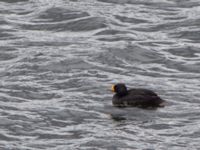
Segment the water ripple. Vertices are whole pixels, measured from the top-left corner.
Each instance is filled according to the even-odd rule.
[[[65,0],[50,1],[40,0],[36,1],[28,0],[0,0],[0,76],[1,80],[0,89],[0,149],[17,150],[52,149],[88,149],[168,149],[200,149],[199,140],[199,125],[200,121],[199,112],[199,98],[200,94],[199,67],[200,61],[199,28],[200,22],[198,17],[200,4],[197,0],[165,0],[161,2],[157,0],[143,0],[139,1],[125,0],[88,0],[84,1],[76,0]],[[149,109],[129,108],[121,109],[113,107],[111,103],[112,95],[110,91],[110,85],[117,82],[124,82],[130,87],[148,88],[156,92],[167,101],[167,107],[160,109]]]

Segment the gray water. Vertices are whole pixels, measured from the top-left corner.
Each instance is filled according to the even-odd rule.
[[[94,150],[162,150],[166,149],[175,150],[191,150],[200,149],[200,47],[200,0],[194,0],[83,0],[0,0],[0,121],[0,150],[7,150]],[[145,88],[153,90],[168,102],[167,107],[154,110],[149,110],[137,108],[128,108],[122,109],[113,107],[111,101],[113,95],[110,91],[111,85],[118,82],[125,82],[128,87]]]

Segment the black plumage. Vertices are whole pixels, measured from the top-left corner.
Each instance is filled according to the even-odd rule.
[[[157,94],[150,90],[146,89],[129,89],[129,91],[125,85],[126,84],[120,83],[112,86],[112,91],[116,93],[113,97],[112,102],[114,106],[123,107],[131,106],[142,107],[164,107],[165,101],[158,96]]]

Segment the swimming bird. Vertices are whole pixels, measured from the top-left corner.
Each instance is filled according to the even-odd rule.
[[[150,107],[164,107],[165,103],[165,101],[159,97],[156,93],[150,90],[146,89],[130,89],[128,90],[125,84],[121,83],[117,83],[119,84],[112,85],[111,90],[115,93],[112,99],[112,101],[113,105],[119,107],[123,107],[132,106],[145,108]]]

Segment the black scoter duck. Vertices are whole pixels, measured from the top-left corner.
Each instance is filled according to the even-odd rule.
[[[133,106],[146,108],[149,107],[164,107],[165,103],[165,101],[160,98],[157,94],[150,90],[146,89],[131,89],[127,90],[127,88],[124,83],[119,83],[117,84],[112,86],[111,90],[116,93],[113,97],[112,102],[114,106],[122,107]]]

